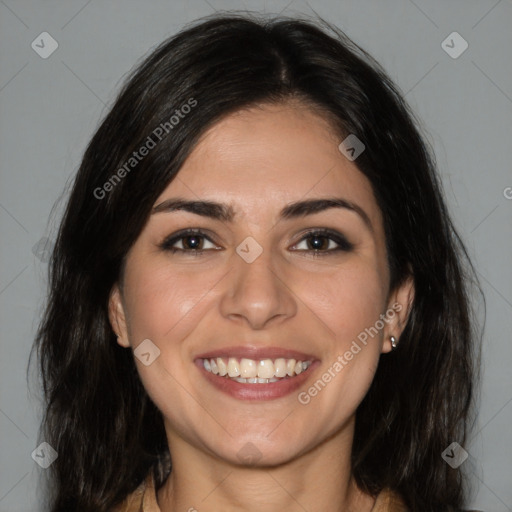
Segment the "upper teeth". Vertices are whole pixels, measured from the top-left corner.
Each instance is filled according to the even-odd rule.
[[[287,376],[291,377],[299,374],[310,366],[311,361],[298,361],[294,359],[289,359],[279,358],[274,360],[266,359],[256,361],[251,359],[243,358],[239,360],[233,357],[228,358],[227,363],[223,358],[219,358],[203,359],[204,368],[208,371],[217,375],[234,378],[240,382],[247,382],[251,383],[264,382],[274,382],[279,379]]]

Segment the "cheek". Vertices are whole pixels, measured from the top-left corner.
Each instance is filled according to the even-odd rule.
[[[332,269],[332,271],[315,276],[298,274],[295,278],[301,296],[308,307],[325,325],[339,351],[349,344],[362,332],[375,325],[386,304],[387,288],[387,277],[377,266],[361,259],[355,259],[349,264]]]
[[[304,301],[329,329],[325,330],[327,336],[322,343],[323,354],[322,365],[315,380],[310,387],[302,390],[303,394],[299,396],[299,402],[310,408],[312,415],[326,422],[329,427],[334,429],[349,416],[353,414],[365,395],[373,379],[381,353],[383,330],[374,328],[381,325],[379,318],[385,308],[387,293],[387,276],[377,265],[354,259],[351,263],[337,269],[330,274],[316,278],[314,287],[310,278],[301,282]]]
[[[149,262],[150,258],[145,258],[143,264],[136,265],[134,260],[131,266],[127,265],[125,292],[130,342],[134,349],[142,340],[149,339],[158,347],[160,354],[148,367],[136,360],[139,376],[148,394],[167,419],[171,418],[174,426],[186,433],[187,427],[186,418],[199,417],[205,412],[198,404],[200,398],[190,399],[195,394],[193,382],[191,378],[191,353],[195,348],[195,344],[187,342],[191,338],[200,338],[202,321],[213,308],[217,283],[221,282],[223,273],[219,270],[204,271],[193,271],[165,262]]]
[[[164,262],[157,265],[133,265],[128,273],[129,277],[125,284],[125,292],[127,299],[128,321],[131,339],[135,344],[140,339],[148,338],[158,340],[182,339],[185,335],[183,331],[186,325],[192,324],[197,312],[204,311],[212,297],[216,284],[222,276],[218,271],[201,272],[181,269]]]

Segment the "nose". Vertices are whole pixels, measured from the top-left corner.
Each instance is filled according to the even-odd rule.
[[[287,281],[285,269],[272,266],[272,256],[270,250],[265,250],[254,262],[248,263],[235,253],[233,257],[233,266],[227,277],[226,288],[220,303],[221,315],[233,321],[246,322],[252,329],[257,330],[263,329],[271,322],[284,321],[288,318],[292,318],[297,312],[297,300]]]

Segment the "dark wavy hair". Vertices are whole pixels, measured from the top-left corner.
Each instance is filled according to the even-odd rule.
[[[203,133],[226,115],[250,106],[296,100],[326,117],[341,140],[354,133],[367,147],[355,163],[371,183],[384,220],[392,289],[413,275],[416,296],[398,350],[382,356],[373,383],[357,411],[352,457],[353,473],[360,488],[374,495],[387,486],[400,493],[412,512],[440,512],[462,508],[467,493],[465,476],[445,463],[440,453],[455,440],[463,446],[474,418],[474,385],[479,361],[469,290],[475,274],[463,245],[449,217],[431,153],[401,93],[374,60],[342,32],[324,22],[234,14],[213,16],[195,23],[162,43],[132,72],[88,146],[75,179],[50,260],[48,300],[34,346],[40,362],[46,404],[41,433],[60,455],[51,467],[50,511],[106,511],[133,491],[152,470],[159,488],[172,470],[162,416],[141,384],[131,352],[120,347],[108,320],[108,294],[122,276],[124,258],[145,225],[155,200],[173,179]],[[172,128],[150,152],[110,187],[104,186],[158,128],[193,98],[197,105]]]

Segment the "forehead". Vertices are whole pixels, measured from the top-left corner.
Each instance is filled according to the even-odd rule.
[[[342,137],[324,117],[302,104],[287,103],[256,106],[230,114],[208,129],[200,139],[178,173],[178,179],[173,180],[159,198],[158,202],[172,195],[178,195],[182,197],[208,199],[234,204],[240,209],[250,210],[261,217],[262,213],[299,199],[330,196],[339,196],[365,207],[372,221],[379,223],[380,215],[370,183],[353,162],[349,161],[338,149]]]

